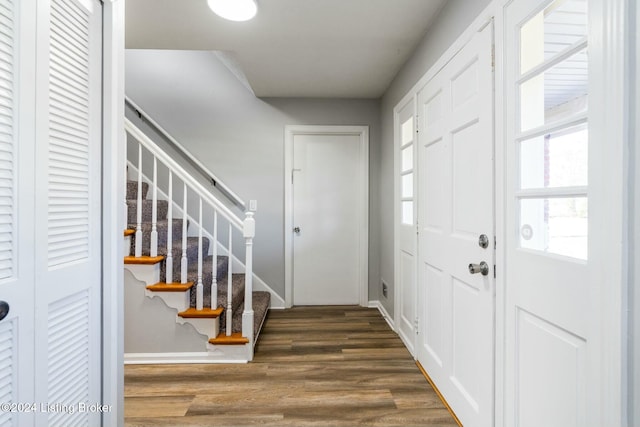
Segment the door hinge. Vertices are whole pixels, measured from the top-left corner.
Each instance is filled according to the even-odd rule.
[[[493,274],[494,272],[493,276],[495,280],[496,277],[496,273],[497,275],[496,270],[496,266],[494,263],[493,268]]]
[[[416,334],[419,334],[419,319],[417,316],[414,321],[415,331]]]

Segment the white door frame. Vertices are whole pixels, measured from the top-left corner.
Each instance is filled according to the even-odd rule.
[[[293,144],[295,135],[357,135],[360,139],[360,159],[359,164],[360,186],[360,194],[357,205],[357,209],[359,213],[359,260],[358,273],[359,300],[361,306],[368,306],[368,262],[369,216],[369,131],[368,126],[337,126],[315,125],[286,125],[285,130],[284,153],[284,261],[285,273],[285,307],[290,308],[293,303],[293,200],[292,176],[293,172]]]
[[[102,391],[102,404],[111,405],[111,410],[102,414],[102,426],[124,425],[124,267],[123,263],[124,251],[124,241],[122,233],[125,228],[124,203],[125,174],[124,89],[124,49],[125,1],[121,0],[104,1],[103,10],[103,91],[102,204]]]

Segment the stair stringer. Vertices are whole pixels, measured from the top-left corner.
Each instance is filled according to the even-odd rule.
[[[253,275],[253,290],[269,292],[271,295],[271,301],[270,308],[275,309],[285,309],[285,300],[254,272]],[[238,273],[245,273],[245,266],[234,254],[229,254],[227,248],[219,242],[215,242],[218,249],[218,255],[228,256],[231,263],[232,271]],[[138,172],[137,166],[127,160],[128,179],[133,179],[137,180]],[[176,218],[180,215],[184,215],[182,207],[174,201],[172,201],[173,211]],[[194,225],[194,231],[199,225],[198,221],[187,213],[187,219],[189,223]],[[159,199],[169,200],[168,196],[159,186],[157,189]],[[151,190],[153,183],[143,172],[142,177],[143,182],[149,183],[149,192]],[[203,228],[203,236],[214,242],[213,235]],[[193,237],[194,235],[190,233],[193,227],[189,227],[188,234]],[[211,255],[213,246],[210,246],[209,255]]]
[[[190,304],[189,297],[189,291],[181,292],[156,292],[146,289],[147,286],[159,283],[160,269],[159,264],[152,265],[130,264],[125,264],[125,268],[132,274],[134,278],[145,286],[145,295],[150,299],[157,297],[161,299],[167,307],[175,311],[175,321],[179,324],[190,324],[198,333],[206,336],[204,352],[200,353],[187,352],[183,353],[125,353],[124,364],[142,364],[203,363],[246,363],[252,360],[253,351],[252,344],[236,345],[211,345],[208,340],[217,336],[219,328],[219,319],[181,318],[178,313],[189,308]]]

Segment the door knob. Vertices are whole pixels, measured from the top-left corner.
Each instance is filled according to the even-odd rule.
[[[480,273],[484,276],[487,276],[489,273],[489,265],[485,262],[483,261],[479,264],[469,264],[468,268],[471,275],[472,274],[476,274]]]
[[[8,315],[9,311],[10,308],[8,303],[4,301],[0,301],[0,321],[2,320]]]
[[[300,227],[295,226],[293,231],[296,233],[300,233],[301,230]]]

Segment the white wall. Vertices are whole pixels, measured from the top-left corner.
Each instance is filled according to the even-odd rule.
[[[370,299],[377,299],[379,252],[379,223],[375,207],[379,205],[378,173],[380,136],[379,120],[380,107],[379,100],[255,98],[218,59],[212,52],[198,51],[128,50],[126,54],[126,94],[150,115],[245,201],[258,199],[257,230],[254,248],[254,272],[284,299],[284,272],[283,207],[284,125],[308,124],[327,125],[368,125],[370,132],[370,203],[372,207],[370,221]]]
[[[381,134],[382,140],[380,156],[380,193],[389,196],[380,199],[379,211],[380,223],[380,276],[389,286],[388,298],[380,297],[381,302],[390,315],[393,316],[394,274],[393,233],[394,229],[392,196],[393,192],[393,168],[394,162],[393,139],[393,108],[463,32],[490,2],[490,0],[449,0],[446,4],[430,29],[425,35],[412,56],[403,67],[383,96],[381,106]]]

